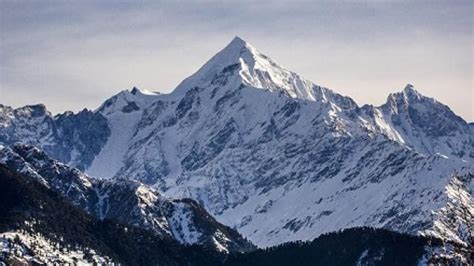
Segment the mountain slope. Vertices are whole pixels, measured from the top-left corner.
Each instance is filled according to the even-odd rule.
[[[147,92],[134,88],[130,91],[122,91],[104,102],[95,112],[95,113],[104,117],[107,119],[107,123],[111,133],[100,153],[96,157],[92,163],[87,169],[88,174],[99,177],[111,177],[122,167],[122,163],[124,156],[130,144],[129,141],[133,135],[136,126],[145,108],[157,98],[158,94]]]
[[[18,174],[0,165],[0,241],[0,261],[9,264],[94,264],[115,263],[137,265],[285,265],[289,263],[296,265],[319,265],[362,262],[387,265],[403,263],[405,265],[430,262],[468,262],[456,252],[456,248],[439,253],[442,241],[404,235],[387,231],[362,228],[356,228],[324,235],[309,243],[292,243],[266,250],[260,250],[248,254],[242,253],[230,255],[223,264],[224,256],[203,249],[197,246],[184,247],[171,239],[161,239],[142,229],[108,220],[99,220],[72,205],[63,197],[36,180]]]
[[[101,221],[72,205],[59,194],[33,179],[17,174],[0,164],[0,210],[2,214],[0,218],[0,261],[9,264],[62,264],[83,263],[90,264],[94,263],[105,264],[116,263],[134,265],[211,265],[218,262],[219,257],[198,247],[185,247],[180,245],[172,239],[161,239],[145,230],[108,220]]]
[[[416,234],[426,232],[435,233],[451,240],[467,244],[458,227],[470,226],[468,216],[472,210],[472,184],[474,137],[472,127],[441,103],[421,95],[408,85],[403,92],[390,95],[387,103],[379,107],[369,106],[360,107],[351,99],[319,86],[282,67],[243,40],[236,38],[194,74],[185,80],[170,94],[150,95],[134,90],[120,93],[104,103],[94,114],[104,117],[112,133],[85,172],[94,176],[118,179],[126,177],[152,185],[167,197],[188,197],[197,201],[224,223],[237,228],[242,234],[261,246],[271,246],[291,240],[310,240],[324,233],[354,226],[375,226]],[[443,227],[436,226],[437,214],[445,210],[451,212],[460,208],[468,210],[458,223],[449,223]],[[462,200],[453,200],[459,207],[447,208],[451,201],[447,192],[453,179],[459,176],[466,177],[462,183]]]
[[[111,219],[139,227],[153,230],[159,236],[164,239],[174,239],[183,244],[189,245],[196,244],[222,252],[244,251],[253,249],[253,245],[244,240],[237,232],[219,223],[194,201],[190,200],[170,200],[163,197],[155,191],[136,181],[126,180],[113,181],[92,179],[75,169],[49,158],[45,153],[34,147],[18,144],[8,148],[0,149],[0,163],[37,180],[41,183],[59,192],[74,204],[101,219]]]

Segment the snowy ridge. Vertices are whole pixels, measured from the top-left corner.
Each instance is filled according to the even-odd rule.
[[[196,203],[191,200],[185,200],[173,201],[165,198],[153,189],[133,180],[98,180],[88,177],[78,170],[49,158],[45,153],[34,147],[20,144],[16,144],[10,148],[6,147],[0,150],[0,163],[18,172],[37,179],[40,177],[44,184],[58,191],[74,204],[101,219],[113,219],[144,228],[149,228],[163,238],[172,238],[185,245],[198,244],[221,251],[228,252],[251,249],[252,245],[240,237],[237,233],[215,221],[204,209],[196,207]],[[223,242],[211,243],[207,240],[215,235],[225,235]],[[204,219],[196,217],[206,217]]]
[[[458,243],[462,243],[467,247],[474,242],[474,201],[472,197],[472,191],[474,187],[474,173],[469,173],[462,175],[455,173],[446,187],[443,195],[446,199],[447,204],[434,212],[435,218],[432,229],[426,230],[423,234],[431,235],[441,239],[454,239]]]
[[[280,66],[270,58],[260,53],[255,47],[236,36],[225,48],[212,58],[192,76],[184,80],[176,89],[178,94],[181,90],[186,90],[192,86],[199,86],[205,87],[210,85],[210,83],[215,82],[215,77],[238,68],[239,74],[236,79],[232,80],[237,85],[241,83],[247,86],[277,92],[285,93],[291,97],[311,100],[315,99],[313,88],[314,85],[309,81],[304,79],[298,75],[285,69]]]
[[[425,154],[438,154],[448,157],[461,158],[466,161],[474,162],[474,135],[468,123],[456,115],[446,106],[432,98],[426,97],[417,92],[411,84],[408,84],[402,92],[389,95],[386,103],[378,107],[364,106],[363,109],[367,110],[368,116],[362,115],[367,119],[373,122],[372,130],[382,133],[391,139],[419,152]]]
[[[101,149],[110,134],[110,130],[107,125],[107,119],[100,114],[94,113],[86,109],[76,114],[68,112],[54,116],[42,104],[25,106],[20,108],[15,109],[0,104],[0,143],[6,146],[20,142],[40,147],[54,157],[62,162],[70,164],[81,169],[87,168]]]
[[[175,211],[171,217],[173,226],[171,228],[173,235],[175,235],[179,242],[189,244],[194,244],[198,243],[198,242],[201,237],[200,233],[195,230],[190,222],[192,220],[186,215],[192,215],[192,212],[187,211],[188,206],[184,203],[177,203],[175,206]],[[218,242],[216,245],[220,251],[220,245]],[[227,249],[224,250],[228,253]]]

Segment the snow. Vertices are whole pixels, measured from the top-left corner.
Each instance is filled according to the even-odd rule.
[[[130,114],[113,114],[108,119],[109,127],[111,130],[111,134],[105,145],[99,154],[95,158],[90,167],[86,171],[86,173],[92,176],[97,177],[109,178],[115,175],[122,166],[124,156],[129,146],[128,140],[130,139],[134,131],[134,123],[139,114],[134,113]]]
[[[226,47],[212,58],[194,74],[182,82],[173,93],[180,95],[193,86],[208,86],[215,76],[225,68],[237,64],[240,66],[239,74],[240,78],[238,82],[254,88],[263,89],[275,92],[285,91],[293,98],[299,98],[313,101],[317,98],[313,89],[314,84],[296,74],[285,69],[269,58],[261,53],[252,45],[236,36]]]
[[[358,259],[356,263],[357,266],[360,266],[365,265],[364,260],[364,258],[365,260],[368,254],[368,250],[365,250],[365,252],[364,250]]]
[[[135,192],[137,196],[141,201],[140,205],[141,204],[143,206],[147,206],[155,204],[158,199],[158,196],[149,188],[141,184],[140,184],[136,190],[136,192]]]
[[[94,250],[87,248],[88,252],[92,254],[92,262],[85,259],[84,247],[79,249],[70,247],[67,249],[59,246],[59,244],[51,241],[39,233],[34,234],[15,231],[0,233],[0,260],[3,253],[7,253],[10,256],[14,257],[21,261],[32,263],[32,262],[48,264],[74,264],[87,265],[93,262],[96,264],[104,264],[111,263],[111,259],[107,257],[98,255]],[[16,236],[21,241],[17,244],[14,240]],[[31,250],[35,253],[32,254],[27,250]]]
[[[155,96],[160,94],[159,92],[155,92],[144,89],[133,88],[137,90],[136,91],[143,95]]]
[[[108,194],[104,193],[102,193],[96,188],[94,188],[94,190],[97,196],[98,200],[97,205],[97,210],[98,208],[97,214],[98,218],[102,220],[105,218],[109,208],[109,206],[106,201],[108,197]]]
[[[89,175],[100,178],[109,178],[114,176],[120,169],[123,165],[123,160],[125,155],[128,150],[130,144],[129,142],[135,132],[136,126],[142,115],[143,108],[149,105],[155,99],[158,94],[143,91],[139,91],[135,88],[139,93],[133,94],[127,91],[123,91],[116,96],[116,101],[113,106],[103,109],[95,110],[106,116],[111,133],[109,138],[99,154],[94,159],[91,165],[86,169],[86,173]],[[137,111],[128,113],[122,112],[122,109],[130,102],[134,102],[141,108]]]
[[[443,200],[447,203],[443,207],[433,211],[432,215],[435,217],[432,228],[419,233],[423,235],[431,235],[443,239],[449,239],[466,246],[470,245],[469,241],[469,237],[472,233],[474,226],[474,201],[472,195],[472,188],[473,178],[472,173],[464,176],[458,173],[454,174],[449,183],[444,187]],[[454,215],[457,219],[450,219]],[[466,181],[461,181],[462,178],[467,179]]]
[[[183,203],[174,203],[174,211],[171,220],[170,224],[172,232],[176,239],[181,243],[188,245],[197,244],[201,237],[201,233],[199,233],[193,224],[192,219],[192,212],[190,212],[187,205]],[[219,248],[220,243],[216,242]]]
[[[449,159],[449,157],[438,152],[436,153],[435,154],[445,159]]]
[[[161,142],[164,159],[168,164],[170,172],[168,176],[168,180],[174,181],[178,178],[182,171],[182,168],[180,160],[177,149],[179,141],[176,135],[169,132],[168,134],[164,135]],[[171,183],[170,185],[175,185]]]
[[[217,248],[217,249],[219,252],[223,252],[228,253],[228,251],[226,247],[222,245],[219,241],[218,242],[214,236],[212,239]]]
[[[194,202],[168,199],[162,196],[154,189],[137,181],[124,179],[116,180],[92,178],[71,167],[52,159],[39,149],[32,146],[19,144],[0,150],[0,164],[7,165],[13,169],[24,173],[29,177],[42,180],[44,185],[60,193],[74,204],[100,219],[114,219],[131,225],[143,227],[152,230],[162,236],[168,235],[175,238],[183,244],[201,244],[220,251],[223,246],[232,241],[237,250],[241,244],[243,249],[247,243],[238,237],[228,235],[219,231],[220,224],[211,219],[209,214],[202,209],[196,207]],[[217,244],[209,241],[201,241],[212,237],[216,237]],[[199,220],[199,217],[209,217],[204,220]]]
[[[405,141],[397,130],[396,131],[393,125],[389,120],[385,118],[383,113],[379,110],[375,108],[375,114],[374,118],[376,126],[387,136],[391,139],[403,144],[407,143]]]

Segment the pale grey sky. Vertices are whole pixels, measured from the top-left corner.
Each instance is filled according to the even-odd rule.
[[[43,102],[52,112],[77,111],[85,107],[94,109],[107,98],[121,90],[135,86],[154,91],[169,92],[182,80],[195,71],[237,34],[283,66],[319,84],[351,97],[361,105],[367,103],[378,105],[384,102],[389,93],[402,90],[406,83],[411,83],[423,94],[433,97],[446,104],[467,121],[474,122],[473,61],[473,1],[350,1],[242,1],[236,2],[188,1],[175,2],[137,1],[10,1],[0,0],[0,103],[16,106]]]

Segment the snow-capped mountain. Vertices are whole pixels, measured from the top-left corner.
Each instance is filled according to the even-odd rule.
[[[0,164],[0,231],[0,265],[7,265],[166,265],[222,265],[222,260],[230,254],[220,252],[198,245],[188,246],[180,244],[174,238],[161,238],[148,230],[109,219],[100,220],[77,207],[53,189],[47,187],[28,176],[19,173]]]
[[[37,180],[46,186],[59,192],[74,204],[101,219],[112,219],[139,227],[154,230],[161,238],[172,238],[182,244],[191,245],[196,244],[220,251],[226,252],[251,250],[253,246],[245,240],[235,231],[219,223],[192,199],[171,200],[163,197],[153,189],[133,180],[97,180],[89,177],[76,169],[52,159],[42,151],[35,147],[22,144],[17,144],[0,150],[0,164]]]
[[[0,135],[1,143],[5,145],[10,145],[18,142],[22,142],[40,147],[53,157],[63,162],[68,163],[82,169],[87,168],[98,154],[109,137],[110,131],[107,121],[103,116],[85,109],[77,114],[71,112],[67,112],[54,116],[41,104],[25,106],[16,109],[0,104]]]
[[[169,94],[157,94],[142,92],[137,89],[122,92],[108,100],[92,114],[106,121],[106,139],[95,144],[100,150],[89,164],[83,164],[86,173],[101,178],[120,179],[126,177],[152,185],[166,196],[176,198],[188,197],[196,200],[225,224],[232,226],[259,246],[270,246],[293,240],[311,240],[323,233],[356,226],[382,227],[409,233],[429,233],[466,244],[465,228],[472,228],[472,177],[474,158],[474,128],[452,112],[447,106],[420,94],[409,84],[402,92],[391,94],[382,106],[358,106],[352,99],[315,84],[284,68],[238,37]],[[23,140],[30,143],[42,137],[37,133],[42,124],[12,115],[3,115],[0,121],[0,143],[10,144],[11,135],[30,124],[35,124]],[[468,211],[454,215],[456,222],[447,222],[440,226],[440,213],[460,209]],[[450,193],[455,178],[462,180],[459,193]],[[52,156],[68,163],[85,160],[66,160],[45,149]],[[55,142],[60,142],[62,135],[54,135]],[[43,142],[33,144],[43,146]]]
[[[461,118],[453,113],[449,107],[439,102],[432,98],[425,97],[415,90],[412,84],[408,84],[402,92],[390,94],[386,103],[379,107],[365,106],[361,108],[368,113],[363,117],[372,122],[370,123],[376,126],[373,129],[402,144],[426,155],[435,154],[448,157],[458,157],[472,162],[474,155],[473,143],[474,143],[472,127]]]

